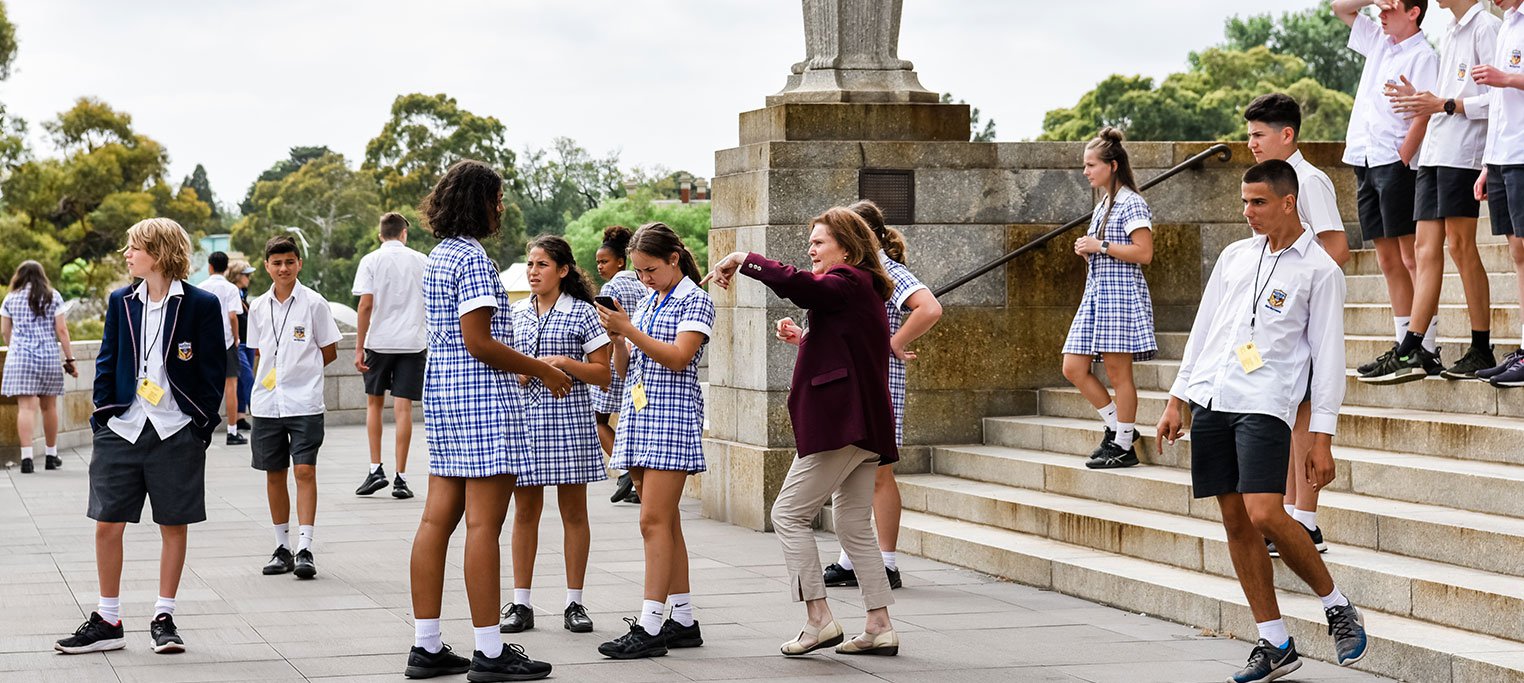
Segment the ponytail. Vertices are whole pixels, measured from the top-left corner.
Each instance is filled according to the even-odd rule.
[[[873,233],[881,248],[889,258],[903,265],[906,261],[906,244],[902,232],[895,228],[886,226],[881,209],[873,201],[864,199],[857,202],[848,207],[852,211],[864,220]]]
[[[526,254],[534,249],[539,248],[557,264],[568,268],[567,275],[560,281],[560,288],[562,292],[589,304],[594,304],[593,292],[588,277],[576,264],[570,245],[564,238],[554,235],[542,235],[530,241],[526,248]]]
[[[696,285],[702,281],[703,275],[696,263],[696,259],[677,234],[666,225],[660,222],[653,222],[645,225],[638,229],[630,240],[629,249],[665,260],[677,253],[679,267],[685,276],[693,280]]]
[[[1107,210],[1100,228],[1105,231],[1121,187],[1125,187],[1135,192],[1139,192],[1128,153],[1123,145],[1124,135],[1122,131],[1114,127],[1106,126],[1099,131],[1096,137],[1087,143],[1085,147],[1086,151],[1095,150],[1097,157],[1102,162],[1115,165],[1108,193]]]

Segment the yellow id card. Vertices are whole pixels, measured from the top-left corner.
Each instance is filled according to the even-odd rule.
[[[1252,373],[1264,366],[1263,359],[1254,342],[1250,341],[1235,349],[1240,363],[1246,374]]]
[[[631,393],[633,406],[636,411],[644,409],[648,404],[646,393],[642,383],[635,384],[631,388]]]
[[[276,370],[273,365],[265,377],[261,381],[262,386],[268,390],[274,390],[277,382],[276,375]]]
[[[164,389],[151,380],[146,378],[140,380],[136,393],[154,406],[158,406],[165,394]]]

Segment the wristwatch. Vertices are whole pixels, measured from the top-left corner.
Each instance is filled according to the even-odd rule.
[[[1109,255],[1109,251],[1110,243],[1107,241],[1102,241],[1100,245],[1100,252],[1103,254]]]
[[[1452,98],[1446,100],[1443,105],[1444,113],[1448,115],[1454,115],[1456,112],[1456,100]]]

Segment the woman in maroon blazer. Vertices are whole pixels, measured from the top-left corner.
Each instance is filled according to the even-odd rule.
[[[800,341],[788,404],[800,456],[794,461],[772,510],[772,520],[790,571],[790,591],[794,600],[807,602],[808,622],[797,638],[780,648],[785,655],[800,655],[834,645],[839,654],[897,655],[899,643],[886,610],[893,601],[870,519],[876,467],[898,461],[888,378],[889,334],[884,304],[894,287],[877,256],[878,246],[870,229],[859,216],[846,208],[832,208],[813,220],[809,239],[810,273],[753,254],[733,253],[718,262],[711,277],[727,290],[736,272],[758,279],[779,295],[808,310],[808,335]],[[867,616],[864,633],[848,641],[829,610],[812,524],[829,496],[833,499],[835,529],[843,548],[857,568]]]

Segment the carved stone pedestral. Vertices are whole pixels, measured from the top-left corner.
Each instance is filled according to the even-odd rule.
[[[910,61],[899,59],[897,52],[902,6],[902,0],[803,0],[806,58],[792,66],[791,73],[783,90],[767,98],[766,104],[843,102],[860,103],[908,102],[938,102],[939,96],[921,85]]]

